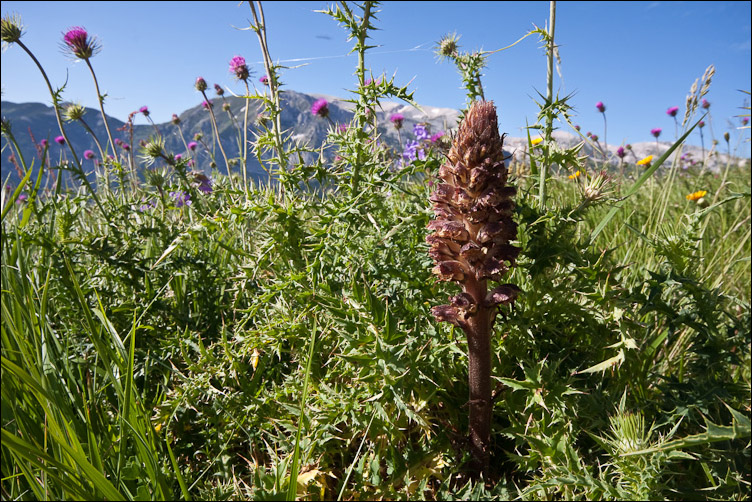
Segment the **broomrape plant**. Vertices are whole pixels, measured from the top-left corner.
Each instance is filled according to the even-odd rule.
[[[468,337],[470,395],[470,444],[476,475],[488,468],[491,418],[491,335],[498,305],[512,304],[520,288],[512,284],[501,285],[488,292],[488,280],[499,281],[513,264],[521,249],[508,243],[516,237],[517,227],[512,218],[516,188],[506,185],[507,176],[503,150],[503,138],[499,135],[495,105],[491,102],[473,102],[462,123],[445,162],[438,171],[442,182],[430,197],[436,218],[427,227],[434,232],[425,238],[430,245],[430,255],[436,263],[433,271],[441,281],[453,281],[462,285],[463,291],[450,299],[450,304],[431,308],[437,320],[451,323],[463,329]]]

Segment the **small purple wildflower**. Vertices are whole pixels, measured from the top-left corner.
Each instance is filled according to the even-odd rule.
[[[147,106],[142,106],[139,110],[144,116],[148,117],[150,114],[150,113]]]
[[[128,143],[123,142],[122,144],[122,148],[127,151],[130,150],[131,147],[130,146]]]
[[[188,147],[191,151],[195,151],[198,145],[198,143],[194,141],[192,141],[188,143]]]
[[[182,160],[182,154],[177,154],[174,156],[174,160],[178,162],[181,160]]]
[[[705,122],[704,121],[700,121],[698,124],[699,129],[700,128],[703,128],[705,126]]]
[[[419,142],[427,139],[429,139],[429,135],[424,124],[414,124],[413,128],[413,132]]]
[[[604,104],[600,101],[596,103],[596,107],[600,113],[604,113],[606,109]]]
[[[47,148],[48,146],[48,140],[46,139],[42,139],[40,142],[40,146],[43,148]]]
[[[670,116],[675,118],[679,110],[679,108],[678,106],[674,106],[667,109],[666,113]]]
[[[182,191],[169,192],[169,196],[175,199],[175,203],[176,207],[181,207],[185,205],[189,206],[193,203],[190,199],[190,194]]]
[[[593,141],[597,142],[598,140],[598,136],[594,134],[590,136],[592,141]]]
[[[203,101],[202,103],[202,107],[207,110],[209,110],[209,108],[213,106],[213,103],[210,101]]]
[[[95,155],[93,151],[91,150],[88,150],[84,151],[84,158],[90,160],[95,158]]]
[[[709,103],[706,99],[702,99],[702,105],[701,105],[703,109],[708,109],[710,106],[710,101]]]
[[[618,146],[616,153],[618,157],[623,159],[626,155],[626,151],[625,151],[624,147],[620,146],[619,148]]]
[[[396,130],[397,129],[398,130],[402,128],[403,120],[404,122],[404,116],[401,114],[397,113],[390,115],[390,120],[393,124]]]
[[[60,145],[64,145],[65,143],[65,138],[62,136],[57,136],[54,141]]]
[[[230,67],[230,72],[233,73],[238,80],[246,81],[249,76],[249,70],[246,64],[246,60],[241,56],[234,56],[229,63]]]
[[[746,126],[749,122],[749,118],[747,117],[742,117],[741,122],[742,126]]]
[[[80,59],[87,60],[99,51],[99,47],[95,39],[90,37],[84,28],[80,27],[73,27],[68,29],[64,34],[63,39],[65,46],[71,51],[73,55]]]
[[[16,200],[16,203],[24,203],[28,199],[28,195],[24,194],[20,194]]]
[[[655,128],[650,131],[652,136],[653,135],[656,139],[657,138],[661,135],[662,129],[660,128]]]
[[[317,100],[312,104],[311,109],[311,114],[316,115],[326,118],[329,114],[328,103],[326,99],[322,98]]]
[[[139,207],[139,212],[144,212],[149,210],[155,208],[157,204],[156,200],[152,200],[152,201],[147,202]],[[142,202],[146,201],[142,198]]]
[[[207,88],[207,84],[204,78],[202,77],[198,77],[195,82],[195,88],[200,92],[204,92]]]
[[[338,127],[340,133],[345,133],[347,130],[349,126],[349,124],[340,124]]]
[[[269,77],[266,75],[264,75],[259,78],[259,82],[265,85],[269,85]]]
[[[173,125],[179,125],[181,121],[179,117],[176,114],[172,114],[172,118],[171,121]]]
[[[425,153],[421,147],[420,149],[420,142],[411,140],[407,142],[405,149],[403,153],[403,158],[409,162],[413,161],[417,158],[421,160],[425,160]]]
[[[120,138],[115,138],[114,142],[116,146],[122,146],[123,142]]]
[[[218,96],[222,96],[224,93],[224,91],[222,87],[218,84],[214,84],[214,88],[216,93]]]
[[[580,131],[581,129],[582,128],[578,125],[576,125],[574,126],[575,130]]]

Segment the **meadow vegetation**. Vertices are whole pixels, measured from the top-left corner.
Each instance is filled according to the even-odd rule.
[[[303,499],[748,500],[750,489],[750,167],[730,163],[718,171],[662,157],[619,166],[558,146],[550,135],[557,126],[573,130],[568,100],[553,94],[555,3],[546,26],[528,34],[540,37],[549,66],[537,122],[530,126],[528,162],[509,163],[508,185],[514,186],[517,260],[503,280],[520,288],[514,303],[500,306],[491,337],[492,416],[487,467],[478,475],[468,443],[468,341],[461,327],[435,320],[432,309],[460,291],[455,283],[436,281],[426,238],[433,215],[431,199],[453,135],[429,137],[423,129],[404,156],[378,140],[372,111],[389,98],[415,105],[410,89],[368,72],[369,32],[377,26],[377,3],[341,3],[324,12],[349,33],[357,59],[352,121],[345,128],[334,124],[322,149],[294,142],[278,121],[284,72],[268,51],[262,4],[250,3],[253,25],[265,62],[262,91],[244,97],[265,103],[264,120],[238,116],[239,149],[204,142],[216,156],[210,167],[193,165],[191,151],[165,152],[160,136],[126,149],[105,130],[100,152],[59,151],[66,146],[61,89],[49,88],[61,129],[58,145],[39,145],[50,169],[32,170],[40,159],[24,159],[15,143],[13,125],[3,120],[3,155],[16,154],[25,179],[2,194],[2,495],[4,499]],[[436,53],[458,68],[469,102],[505,99],[484,94],[481,78],[489,53],[462,51],[453,35],[439,39]],[[701,103],[711,87],[712,69],[691,88],[672,153],[710,112]],[[100,47],[83,28],[67,31],[64,46],[93,72]],[[20,17],[5,15],[1,35],[9,50],[26,50]],[[270,175],[265,181],[243,176],[248,155],[258,156]],[[233,58],[231,69],[241,82],[251,78],[244,60]],[[206,98],[207,82],[200,77],[194,85]],[[327,121],[325,102],[312,111]],[[64,188],[63,171],[78,182]]]

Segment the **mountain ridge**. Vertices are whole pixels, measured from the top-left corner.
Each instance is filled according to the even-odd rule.
[[[329,118],[336,124],[350,123],[353,105],[342,98],[318,94],[308,94],[287,90],[281,94],[282,107],[281,120],[283,130],[294,130],[293,140],[308,142],[310,147],[317,148],[322,144],[330,127],[330,121],[311,114],[310,109],[315,100],[324,97],[329,103]],[[53,107],[42,103],[19,103],[1,101],[3,121],[8,121],[28,166],[35,157],[34,165],[40,164],[36,145],[44,138],[50,142],[49,153],[55,158],[67,150],[54,143],[54,138],[60,134]],[[420,111],[407,103],[384,101],[376,112],[378,129],[383,141],[398,150],[401,143],[413,138],[413,124],[428,123],[432,131],[455,129],[460,114],[458,110],[421,105]],[[192,141],[195,133],[201,133],[209,142],[213,136],[210,114],[200,105],[185,110],[179,115],[180,127],[168,122],[156,124],[133,124],[133,142],[138,156],[138,142],[153,136],[155,126],[165,139],[165,150],[174,154],[187,154],[180,132],[191,134],[184,137],[186,143]],[[242,125],[246,99],[233,97],[216,97],[212,99],[220,137],[229,157],[237,156],[238,136],[234,123]],[[79,122],[66,123],[66,132],[79,156],[86,150],[98,151],[95,142]],[[671,146],[671,142],[646,142],[632,144],[632,148],[625,160],[631,164],[649,155],[660,156]],[[3,145],[1,172],[3,180],[13,186],[21,180],[21,174],[10,159],[10,153],[6,140]],[[505,136],[505,150],[519,162],[525,162],[528,138]],[[107,143],[105,129],[99,110],[86,107],[84,119],[95,133],[103,146]],[[567,148],[581,141],[581,137],[562,131],[554,131],[553,136],[560,146]],[[126,123],[108,115],[109,125],[114,137],[126,141],[131,140],[122,133]],[[249,159],[249,177],[266,179],[267,174],[252,155]],[[716,170],[727,163],[728,155],[716,152],[708,160],[709,169]],[[254,123],[262,109],[261,100],[249,100],[249,123]],[[701,147],[685,145],[682,151],[696,161],[702,158]],[[206,152],[199,152],[198,157],[198,169],[208,173],[210,159]],[[393,113],[401,113],[404,117],[402,131],[397,131],[388,119]],[[612,166],[619,163],[615,153],[619,145],[608,145]],[[219,172],[226,172],[220,152],[216,150],[215,159]],[[586,141],[581,154],[593,156],[593,147]],[[235,121],[222,109],[226,102],[229,106]],[[84,168],[94,167],[84,161]],[[746,159],[735,159],[742,164]]]

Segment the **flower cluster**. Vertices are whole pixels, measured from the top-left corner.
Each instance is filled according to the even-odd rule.
[[[435,263],[433,273],[442,281],[453,281],[461,284],[464,291],[450,299],[450,304],[433,307],[432,312],[437,320],[451,323],[472,331],[475,325],[490,325],[495,316],[497,305],[513,303],[519,290],[514,284],[504,284],[488,292],[487,279],[499,281],[514,263],[521,249],[508,243],[517,237],[517,225],[512,219],[516,187],[506,186],[507,172],[504,161],[503,140],[498,131],[496,108],[492,102],[473,102],[462,122],[445,162],[439,170],[439,177],[442,181],[430,197],[436,218],[427,225],[432,232],[425,238],[430,247],[429,253]]]

